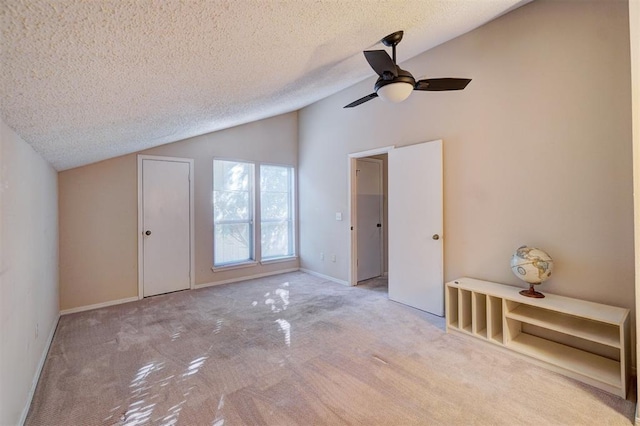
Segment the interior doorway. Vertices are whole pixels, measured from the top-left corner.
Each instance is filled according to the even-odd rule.
[[[384,291],[386,291],[386,282],[388,271],[387,193],[387,153],[394,148],[392,146],[358,153],[349,154],[349,215],[351,223],[350,243],[351,249],[351,257],[349,277],[349,284],[354,286],[367,281],[369,285],[375,280],[379,288],[384,282]]]
[[[384,221],[386,215],[384,210],[385,204],[384,181],[387,155],[383,154],[375,157],[357,158],[356,163],[356,194],[357,226],[355,230],[356,234],[357,254],[357,283],[382,276],[386,271],[384,248],[386,240],[383,233],[386,228]]]

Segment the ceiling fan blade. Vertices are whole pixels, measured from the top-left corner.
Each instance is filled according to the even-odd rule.
[[[373,99],[378,97],[377,93],[372,93],[353,102],[343,107],[344,108],[351,108],[359,105]]]
[[[415,86],[413,90],[428,91],[440,91],[463,90],[469,83],[472,79],[452,78],[434,78],[432,79],[423,79],[418,81]]]
[[[363,52],[366,59],[375,72],[386,80],[389,79],[389,80],[398,75],[396,64],[394,62],[387,52],[383,50],[375,50],[373,51],[365,51]],[[384,78],[386,74],[387,78]]]

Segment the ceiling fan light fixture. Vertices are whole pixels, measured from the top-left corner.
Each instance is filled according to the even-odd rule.
[[[379,97],[391,103],[398,103],[407,99],[412,91],[442,91],[463,90],[472,79],[458,78],[435,78],[423,79],[416,81],[411,73],[400,68],[396,61],[396,46],[402,39],[404,31],[398,31],[385,37],[381,41],[386,47],[392,47],[392,57],[384,50],[367,50],[363,52],[366,60],[378,76],[377,80],[374,86],[374,92],[348,104],[343,108],[352,108]]]
[[[407,99],[413,90],[414,86],[407,82],[403,82],[401,81],[383,85],[376,90],[377,95],[386,101],[394,103],[398,103],[403,101]]]

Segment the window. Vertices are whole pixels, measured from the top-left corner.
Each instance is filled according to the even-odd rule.
[[[213,201],[214,245],[214,266],[219,266],[250,261],[254,259],[254,229],[253,220],[254,210],[253,206],[254,178],[254,167],[253,163],[219,160],[213,160]]]
[[[213,248],[214,252],[213,261],[214,268],[219,268],[255,264],[256,260],[269,261],[295,256],[294,172],[293,167],[261,164],[259,168],[259,179],[254,170],[254,163],[248,162],[213,159],[213,219],[214,237]],[[260,207],[254,212],[254,201],[257,197]],[[256,257],[255,247],[259,247],[260,258]],[[259,232],[254,232],[257,223]]]
[[[293,168],[284,166],[260,165],[260,201],[261,247],[262,259],[270,259],[294,255],[293,196]]]

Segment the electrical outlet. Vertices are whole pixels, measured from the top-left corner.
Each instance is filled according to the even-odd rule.
[[[334,254],[332,254],[331,259],[332,262],[336,262],[336,255]]]

